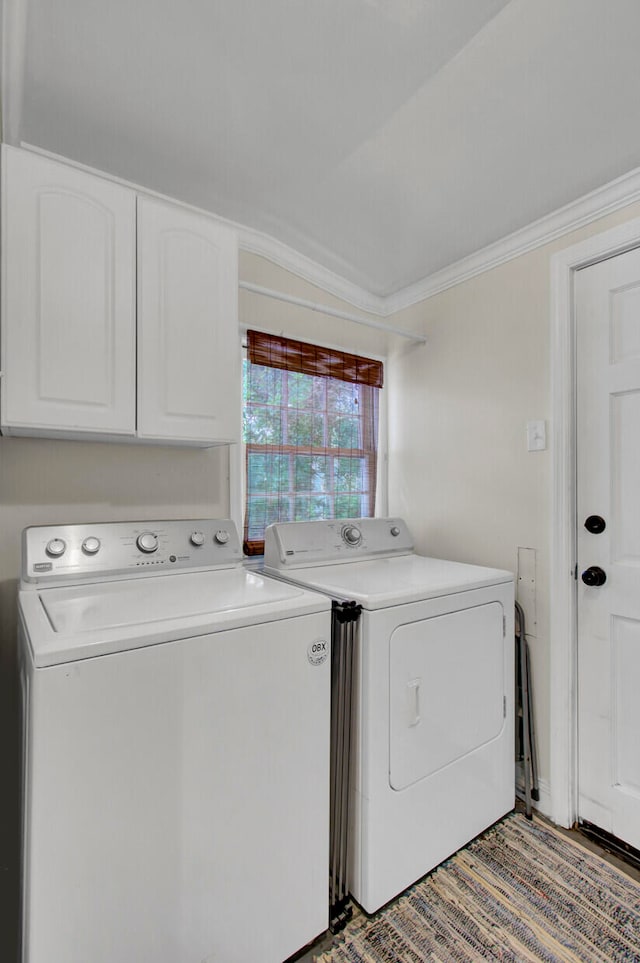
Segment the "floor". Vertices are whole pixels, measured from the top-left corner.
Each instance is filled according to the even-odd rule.
[[[598,845],[578,830],[569,830],[563,829],[551,823],[539,814],[536,814],[542,822],[547,822],[554,827],[556,831],[570,838],[575,842],[579,842],[585,848],[601,857],[603,859],[634,880],[640,882],[640,870]]]
[[[543,822],[548,822],[557,831],[576,842],[580,843],[584,848],[597,855],[619,870],[640,883],[640,871],[633,866],[617,857],[588,838],[578,830],[567,830],[556,826],[543,816],[536,812],[536,817]],[[327,932],[299,955],[292,957],[290,963],[314,963],[318,955],[329,948],[334,938],[332,934]],[[515,810],[524,812],[524,808],[518,799]],[[362,912],[358,907],[354,906],[354,917]]]
[[[321,953],[330,948],[334,938],[333,934],[328,932],[315,942],[305,951],[301,955],[292,957],[290,963],[315,963],[317,956]],[[361,914],[362,911],[355,905],[353,914],[354,918]]]

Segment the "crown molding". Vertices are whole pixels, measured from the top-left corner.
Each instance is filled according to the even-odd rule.
[[[292,248],[268,234],[246,227],[238,227],[240,249],[248,253],[259,255],[328,293],[368,313],[383,317],[388,315],[386,298],[368,291]]]
[[[522,228],[439,271],[386,297],[384,301],[387,316],[399,312],[462,282],[516,258],[627,206],[640,199],[640,168],[639,167]]]
[[[268,235],[240,227],[240,245],[243,250],[258,254],[327,292],[363,310],[381,317],[389,317],[456,285],[499,266],[627,206],[640,199],[640,167],[616,179],[435,273],[386,296],[379,296],[367,291]]]

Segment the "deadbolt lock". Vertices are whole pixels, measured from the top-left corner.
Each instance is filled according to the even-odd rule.
[[[584,526],[589,533],[596,534],[600,534],[605,530],[606,524],[605,519],[598,515],[591,515],[584,521]]]

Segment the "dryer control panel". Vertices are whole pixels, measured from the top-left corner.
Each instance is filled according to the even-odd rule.
[[[404,520],[397,518],[359,518],[277,523],[270,526],[265,530],[265,569],[270,570],[288,570],[322,564],[358,561],[376,557],[409,554],[413,551],[413,541]]]
[[[158,575],[178,571],[229,567],[242,562],[242,550],[236,526],[230,519],[190,519],[133,522],[93,523],[58,526],[33,526],[24,530],[22,540],[22,582],[38,584],[126,576]]]

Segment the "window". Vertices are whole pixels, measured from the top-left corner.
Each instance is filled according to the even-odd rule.
[[[272,522],[330,518],[363,517],[374,515],[377,454],[378,396],[383,374],[381,362],[249,330],[248,335],[248,356],[244,364],[243,397],[243,427],[246,450],[246,497],[244,535],[245,553],[252,555],[264,552],[264,528]]]

